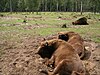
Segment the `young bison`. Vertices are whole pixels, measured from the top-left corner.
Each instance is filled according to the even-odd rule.
[[[74,22],[71,23],[74,25],[88,25],[87,20],[85,17],[83,17],[79,19]]]
[[[85,51],[84,42],[80,35],[74,32],[60,32],[58,38],[59,39],[65,40],[66,41],[73,47],[80,57],[82,59],[83,58],[85,53],[84,54]]]
[[[52,39],[54,40],[44,41],[38,49],[39,49],[38,53],[41,57],[46,58],[46,57],[50,57],[50,59],[45,63],[48,65],[55,65],[53,66],[54,68],[53,72],[48,72],[49,75],[58,75],[56,74],[61,75],[85,75],[85,70],[83,65],[78,55],[73,48],[73,47],[66,42],[62,40],[58,39]],[[51,58],[50,56],[51,54]]]

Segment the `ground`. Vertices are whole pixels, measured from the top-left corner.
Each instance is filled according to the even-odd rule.
[[[53,39],[51,38],[57,36],[57,33],[61,31],[74,31],[80,34],[84,39],[85,46],[87,50],[86,49],[86,54],[83,61],[84,65],[89,73],[90,75],[100,75],[100,23],[98,20],[98,16],[100,16],[99,14],[95,15],[91,14],[93,13],[87,13],[81,16],[87,16],[88,14],[91,15],[91,19],[88,19],[89,25],[82,26],[76,25],[78,26],[71,25],[71,22],[77,19],[72,16],[82,17],[78,14],[74,13],[62,13],[64,12],[58,13],[54,12],[50,13],[43,13],[43,12],[38,14],[34,13],[35,14],[29,13],[12,13],[14,14],[7,13],[0,13],[4,15],[4,17],[0,17],[0,75],[46,75],[42,73],[39,72],[42,70],[47,70],[48,68],[44,65],[42,64],[43,60],[39,55],[35,54],[40,43],[44,37],[47,39]],[[67,28],[61,28],[62,23],[63,24],[65,23],[67,24]],[[26,19],[27,23],[23,23],[23,20]],[[61,18],[59,20],[59,16],[63,18]],[[27,16],[27,18],[24,17]],[[95,16],[95,19],[94,17]]]

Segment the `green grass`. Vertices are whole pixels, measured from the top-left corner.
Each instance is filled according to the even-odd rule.
[[[1,17],[0,20],[0,38],[1,42],[3,40],[17,39],[19,40],[21,38],[25,37],[25,35],[28,36],[32,36],[32,37],[36,35],[46,36],[51,34],[55,34],[61,31],[73,31],[77,32],[83,36],[84,37],[88,37],[94,41],[96,42],[100,42],[100,22],[96,21],[93,17],[93,16],[98,19],[100,16],[100,14],[94,15],[92,14],[94,13],[86,12],[88,13],[83,13],[82,17],[83,16],[88,16],[89,14],[92,19],[89,22],[91,21],[90,25],[85,27],[73,28],[75,27],[71,28],[61,28],[61,25],[65,23],[68,25],[71,25],[71,22],[75,20],[80,17],[81,17],[80,14],[81,13],[65,12],[40,12],[39,11],[38,16],[36,12],[35,13],[31,13],[27,12],[28,13],[23,12],[23,13],[21,12],[19,13],[15,14],[17,13],[9,14],[11,13],[0,13],[0,14],[4,14],[6,17]],[[41,26],[42,25],[47,25],[47,27],[44,26],[43,28],[38,28],[26,29],[24,28],[30,25],[32,26],[37,24]],[[26,21],[28,22],[28,24],[22,23],[25,18],[26,15],[29,18],[38,17],[42,17],[42,19],[34,19]],[[62,18],[66,18],[69,20],[59,20],[58,17],[61,16]],[[7,16],[8,15],[9,17],[18,18],[20,19],[10,19],[12,18],[8,19],[6,18]],[[21,24],[17,26],[17,25],[15,26],[11,26],[14,24]],[[77,18],[73,18],[73,16],[77,16]],[[20,37],[20,38],[17,37],[21,36]]]

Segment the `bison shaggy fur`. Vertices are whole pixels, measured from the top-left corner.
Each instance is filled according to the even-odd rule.
[[[80,57],[81,58],[83,58],[85,53],[84,41],[83,40],[81,36],[77,33],[71,31],[69,32],[60,32],[58,38],[59,39],[66,41],[73,47]]]
[[[54,69],[53,72],[48,72],[49,75],[85,75],[85,70],[81,60],[80,59],[78,55],[71,45],[69,44],[65,41],[58,39],[51,39],[53,40],[45,41],[43,42],[38,49],[38,53],[41,57],[45,58],[43,57],[49,57],[51,55],[50,59],[45,63],[48,65],[52,65],[53,63],[54,67],[53,65]]]
[[[74,22],[71,23],[74,25],[88,25],[87,20],[85,17],[83,17],[79,19]]]

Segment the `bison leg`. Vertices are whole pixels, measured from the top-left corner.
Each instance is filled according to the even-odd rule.
[[[71,75],[85,75],[85,73],[81,73],[74,71],[73,71]]]
[[[48,67],[54,68],[54,66],[55,56],[53,55],[50,59],[46,61],[45,65],[50,66]]]
[[[50,59],[48,58],[44,58],[43,64],[44,62],[44,64]]]
[[[55,68],[52,75],[58,74],[63,67],[67,66],[67,62],[69,62],[69,60],[65,59],[60,62],[59,63]]]

